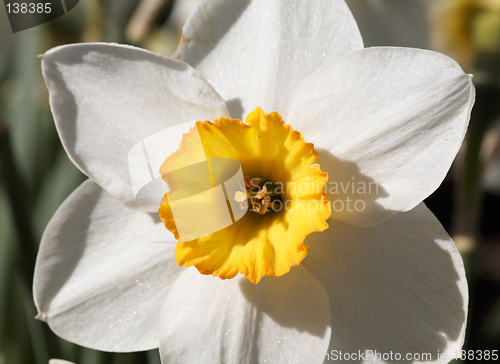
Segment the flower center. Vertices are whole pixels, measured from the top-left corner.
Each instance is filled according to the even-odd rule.
[[[250,178],[249,176],[245,176],[241,184],[241,191],[235,191],[234,200],[239,203],[240,208],[244,208],[249,205],[251,211],[263,215],[268,212],[277,211],[282,208],[282,199],[280,194],[275,192],[274,187],[268,187],[269,185],[273,186],[274,184],[269,181],[262,183],[259,178]]]
[[[328,226],[326,220],[330,215],[330,205],[322,188],[327,180],[327,174],[321,171],[317,162],[318,155],[312,144],[305,142],[301,134],[285,124],[277,113],[266,114],[259,107],[246,117],[245,124],[239,120],[224,118],[211,122],[198,123],[182,138],[179,149],[166,159],[159,171],[169,185],[169,190],[159,208],[159,214],[166,227],[179,239],[176,249],[176,261],[182,266],[194,266],[203,274],[210,274],[225,279],[232,278],[240,272],[255,284],[264,276],[280,276],[288,272],[292,266],[298,265],[306,256],[308,247],[304,243],[306,236],[312,232],[325,230]],[[222,185],[225,202],[221,210],[228,208],[231,212],[232,223],[225,227],[212,233],[191,239],[179,235],[180,220],[174,221],[174,194],[181,194],[184,187],[199,185],[200,173],[189,173],[181,184],[166,177],[173,167],[181,167],[191,165],[200,161],[200,156],[207,160],[212,172],[210,191]],[[228,176],[221,179],[216,175],[214,161],[223,159],[239,161],[243,174],[232,189],[224,181]],[[203,217],[221,213],[213,207],[209,212],[200,214],[199,224],[203,224]],[[206,186],[201,193],[196,194],[198,200],[206,198]],[[209,207],[215,205],[214,200],[208,200]]]

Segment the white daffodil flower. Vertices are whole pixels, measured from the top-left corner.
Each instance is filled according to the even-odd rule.
[[[44,232],[35,270],[34,295],[39,315],[59,336],[84,346],[107,351],[136,351],[159,347],[163,362],[246,363],[316,363],[346,357],[363,362],[413,360],[445,363],[459,353],[463,344],[468,302],[467,286],[462,260],[452,240],[422,201],[441,184],[462,142],[475,96],[471,80],[453,60],[436,52],[401,48],[364,48],[357,25],[343,0],[294,1],[282,0],[212,0],[203,2],[187,20],[175,60],[132,47],[112,44],[80,44],[56,47],[42,56],[42,69],[50,94],[50,102],[57,129],[69,157],[89,178],[59,208]],[[208,158],[231,158],[241,163],[247,189],[228,197],[228,202],[247,203],[251,211],[223,231],[178,244],[167,196],[160,206],[160,215],[139,209],[129,173],[129,152],[139,143],[167,128],[166,162],[191,161],[189,145],[197,129]],[[298,211],[294,201],[315,201],[321,209]],[[278,182],[304,187],[285,192],[275,190]],[[292,204],[287,211],[270,211],[277,201]],[[255,186],[260,193],[247,197]],[[265,190],[261,182],[271,182]]]

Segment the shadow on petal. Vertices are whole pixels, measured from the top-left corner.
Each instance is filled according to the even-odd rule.
[[[376,200],[388,197],[388,192],[372,178],[360,172],[360,168],[356,163],[339,159],[328,151],[324,149],[318,149],[319,155],[318,161],[322,170],[328,173],[328,180],[325,190],[330,201],[332,213],[330,219],[344,222],[358,226],[376,226],[389,218],[398,212],[387,209]]]
[[[207,2],[195,9],[186,23],[195,27],[183,28],[183,37],[178,47],[178,50],[174,56],[186,61],[193,67],[196,67],[217,45],[224,37],[238,20],[245,10],[250,4],[252,0],[241,0],[241,1],[230,3],[230,7],[226,2],[214,2],[216,3]],[[213,19],[213,13],[220,14],[224,14],[223,19]],[[186,48],[190,50],[188,59],[184,59],[184,52]],[[190,21],[192,18],[208,19],[212,21]],[[194,28],[200,24],[204,27],[198,29]],[[222,10],[217,9],[222,8]]]
[[[328,295],[319,282],[302,266],[291,267],[290,272],[280,277],[265,277],[256,285],[246,279],[240,280],[240,287],[243,294],[250,304],[258,308],[260,315],[264,314],[271,317],[273,321],[283,327],[293,328],[300,332],[305,332],[318,337],[324,337],[331,328],[328,311]]]
[[[453,242],[429,210],[422,204],[409,212],[398,214],[386,222],[374,228],[360,228],[337,222],[332,223],[329,230],[312,237],[310,254],[303,262],[325,287],[329,294],[332,319],[332,333],[329,351],[336,350],[346,353],[356,353],[371,350],[380,353],[399,353],[404,356],[408,353],[431,353],[433,361],[437,359],[437,355],[447,350],[449,358],[454,350],[460,350],[465,328],[467,300],[467,285],[461,258]]]
[[[327,293],[319,282],[302,266],[292,268],[290,273],[278,278],[264,278],[256,285],[252,284],[242,275],[226,280],[200,275],[195,268],[186,268],[173,287],[166,300],[160,325],[161,329],[160,350],[163,362],[216,363],[320,363],[323,359],[330,340],[330,313]]]
[[[232,118],[234,118],[243,121],[244,117],[243,115],[244,109],[242,104],[242,100],[239,98],[232,98],[234,99],[227,100],[226,103],[227,108]]]

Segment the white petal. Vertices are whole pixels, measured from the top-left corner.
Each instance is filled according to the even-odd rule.
[[[191,67],[180,61],[167,58],[134,47],[109,44],[79,44],[56,47],[42,56],[42,69],[50,95],[50,104],[61,140],[72,161],[86,174],[93,179],[109,193],[127,203],[134,199],[129,175],[128,154],[134,145],[150,135],[189,121],[210,120],[228,115],[223,99]],[[172,129],[173,137],[165,142],[178,146],[181,136],[178,130]],[[160,166],[152,166],[155,172]]]
[[[74,363],[66,360],[58,359],[50,359],[49,362],[49,364],[76,364]]]
[[[320,154],[319,164],[329,175],[329,199],[338,205],[332,205],[332,219],[362,226],[374,226],[399,211],[408,211],[422,201],[440,185],[463,141],[475,95],[470,76],[466,75],[454,61],[436,52],[405,48],[368,48],[337,59],[327,64],[304,81],[294,95],[291,109],[285,120],[302,133],[306,140],[314,143]]]
[[[158,325],[162,307],[169,287],[176,278],[181,269],[174,260],[174,243],[170,241],[171,237],[157,216],[128,208],[118,200],[109,195],[89,179],[81,185],[59,208],[44,232],[35,270],[34,285],[34,296],[40,319],[46,321],[54,332],[67,340],[95,349],[109,351],[131,351],[151,349],[159,346]]]
[[[329,294],[332,319],[332,334],[329,353],[335,350],[347,353],[363,353],[367,350],[380,353],[399,353],[403,355],[417,353],[431,353],[434,362],[438,353],[448,353],[448,360],[440,360],[446,362],[451,360],[454,350],[460,351],[464,338],[468,299],[467,284],[462,260],[456,246],[430,211],[422,204],[409,212],[397,214],[386,222],[374,228],[361,228],[334,221],[328,230],[320,234],[313,234],[308,242],[310,255],[303,262],[325,287]]]
[[[162,315],[160,352],[163,362],[212,363],[322,363],[327,349],[331,331],[328,298],[322,286],[303,267],[295,267],[290,273],[278,278],[265,278],[255,286],[241,275],[230,280],[222,281],[217,277],[203,276],[192,267],[177,280],[168,298]]]
[[[183,39],[177,54],[180,58],[199,70],[202,74],[227,102],[231,116],[240,119],[259,106],[267,112],[286,110],[293,91],[304,78],[328,60],[356,49],[362,48],[362,41],[356,23],[343,0],[312,0],[308,1],[268,0],[239,1],[227,0],[209,0],[201,4],[188,19],[183,29]]]

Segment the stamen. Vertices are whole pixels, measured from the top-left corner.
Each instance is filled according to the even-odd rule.
[[[260,182],[260,178],[252,178],[251,180],[249,176],[244,176],[244,181],[246,189],[246,191],[251,191],[258,187],[258,186]],[[256,183],[253,181],[256,180]]]
[[[239,191],[235,192],[233,199],[239,204],[240,208],[247,208],[247,206],[251,206],[253,211],[261,215],[263,215],[269,211],[269,207],[274,205],[275,200],[271,200],[272,197],[277,197],[277,199],[281,199],[281,195],[276,194],[274,190],[269,191],[266,186],[259,187],[259,183],[263,180],[259,178],[251,178],[248,176],[244,176],[244,180],[240,181],[240,188],[245,189],[247,192]],[[260,188],[258,192],[249,192],[255,189],[255,188]],[[248,204],[244,203],[248,199]]]
[[[268,193],[267,188],[267,186],[263,186],[263,188],[257,193],[255,197],[259,199],[262,199],[266,197]]]
[[[267,188],[265,185],[255,196],[250,199],[253,209],[256,213],[263,215],[267,212],[269,205],[270,200],[270,196],[267,195]]]

